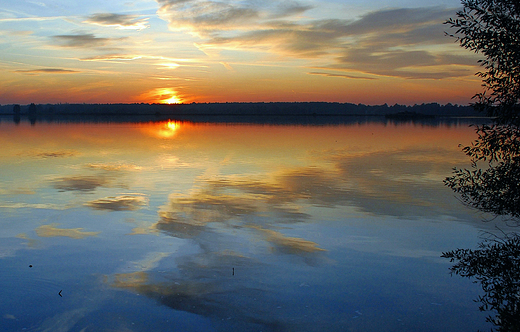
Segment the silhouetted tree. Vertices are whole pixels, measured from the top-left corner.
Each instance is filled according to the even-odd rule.
[[[37,108],[35,104],[33,103],[32,102],[29,106],[28,112],[29,114],[33,114],[37,112]]]
[[[462,0],[463,9],[457,13],[457,19],[449,19],[446,23],[457,29],[455,34],[461,46],[486,56],[480,62],[486,71],[477,73],[483,80],[484,92],[474,95],[477,102],[473,105],[477,110],[485,112],[494,118],[491,125],[476,126],[477,139],[469,146],[464,147],[463,151],[469,156],[472,164],[471,169],[454,169],[454,174],[443,182],[457,193],[465,204],[494,215],[506,216],[520,222],[520,21],[520,0]],[[496,312],[495,316],[489,315],[488,320],[500,331],[520,331],[520,234],[513,232],[501,238],[497,237],[483,241],[477,250],[461,249],[443,253],[442,257],[448,258],[455,263],[450,269],[452,273],[465,277],[475,278],[480,283],[485,294],[478,299],[482,311],[492,310]]]
[[[520,128],[512,125],[494,125],[489,126],[484,125],[477,128],[478,139],[470,146],[464,147],[463,151],[470,157],[472,165],[471,170],[455,168],[452,176],[445,179],[444,183],[460,196],[461,200],[467,205],[495,215],[508,216],[515,220],[520,222]]]
[[[463,9],[456,13],[457,19],[450,18],[445,23],[456,29],[455,36],[462,47],[484,55],[485,59],[479,61],[486,71],[477,73],[483,80],[484,92],[476,94],[474,98],[478,100],[474,105],[478,110],[486,112],[490,116],[496,117],[497,124],[510,123],[519,124],[520,76],[520,1],[516,0],[462,0]]]
[[[443,253],[442,257],[449,258],[451,262],[457,262],[450,269],[451,273],[465,277],[474,278],[480,283],[485,294],[477,299],[480,303],[479,310],[484,311],[496,311],[496,316],[490,315],[486,319],[496,327],[496,331],[506,332],[520,332],[520,235],[513,233],[503,239],[497,238],[488,239],[480,244],[478,250],[460,249]]]

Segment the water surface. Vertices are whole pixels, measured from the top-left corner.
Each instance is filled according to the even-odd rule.
[[[0,123],[0,326],[1,331],[461,331],[473,331],[489,328],[473,300],[479,295],[479,286],[448,274],[449,262],[439,257],[443,251],[477,246],[481,232],[494,228],[477,213],[463,206],[442,182],[454,166],[465,167],[468,161],[457,145],[474,140],[474,131],[465,124],[425,126],[420,124],[373,122],[336,125],[283,125],[201,124],[169,121],[144,123],[4,123]]]

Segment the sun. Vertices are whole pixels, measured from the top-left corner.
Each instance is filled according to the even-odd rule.
[[[156,88],[154,89],[142,94],[139,99],[145,102],[165,104],[180,104],[184,102],[184,101],[176,90],[172,88]]]
[[[172,90],[172,93],[174,93],[170,98],[162,100],[163,103],[170,104],[178,104],[182,103],[182,100],[177,96],[175,91]]]

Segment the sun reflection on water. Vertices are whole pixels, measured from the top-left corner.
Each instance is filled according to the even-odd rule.
[[[173,121],[169,120],[168,122],[162,123],[160,127],[159,128],[158,127],[156,132],[158,137],[165,138],[170,138],[174,137],[181,126],[181,123],[177,121]]]
[[[185,125],[179,121],[175,121],[169,120],[166,122],[156,122],[148,123],[141,127],[141,131],[145,133],[150,136],[160,138],[172,138],[177,135],[179,129]]]

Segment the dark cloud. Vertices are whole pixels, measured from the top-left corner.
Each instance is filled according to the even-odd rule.
[[[83,58],[79,60],[86,61],[128,61],[138,59],[142,57],[137,55],[117,54],[104,54],[106,55],[101,55],[84,58]]]
[[[329,66],[330,69],[334,69],[355,70],[369,74],[398,77],[414,79],[440,79],[444,78],[465,76],[473,74],[473,70],[460,68],[455,70],[439,69],[443,66],[453,65],[448,61],[450,57],[446,57],[422,50],[410,50],[386,48],[378,46],[365,47],[352,48],[345,51],[345,55],[337,58],[337,63]]]
[[[111,197],[107,197],[98,199],[85,203],[85,206],[87,206],[97,210],[118,211],[134,211],[139,209],[148,204],[148,199],[141,195],[137,196],[133,195],[121,195],[123,196]]]
[[[309,72],[306,74],[312,75],[316,75],[330,77],[334,77],[350,79],[358,79],[373,80],[376,78],[370,77],[365,77],[357,76],[342,74],[338,74],[322,72]]]
[[[30,154],[36,156],[34,157],[45,158],[67,158],[75,156],[78,154],[76,151],[49,151],[45,152],[35,152]]]
[[[432,7],[423,7],[419,8],[401,8],[376,11],[363,15],[360,19],[350,23],[342,28],[341,30],[350,35],[361,35],[369,33],[380,33],[384,35],[398,31],[406,32],[416,30],[421,27],[434,27],[438,25],[442,26],[442,24],[448,17],[452,16],[454,12],[454,8]]]
[[[16,70],[15,72],[19,73],[32,74],[61,74],[80,73],[78,72],[80,71],[55,68],[46,68],[42,69],[24,70]]]
[[[330,207],[347,200],[349,190],[344,187],[345,183],[332,177],[322,170],[311,168],[304,168],[287,172],[276,177],[274,182],[255,180],[248,178],[241,178],[210,180],[206,182],[207,187],[192,193],[189,197],[175,195],[171,196],[167,205],[163,207],[159,213],[161,219],[157,228],[164,230],[168,229],[176,233],[187,233],[179,237],[184,237],[198,234],[208,223],[228,223],[232,221],[243,222],[254,216],[270,216],[278,222],[287,223],[302,222],[308,219],[309,215],[299,209],[299,200],[318,206],[326,206]]]
[[[57,35],[52,37],[55,42],[61,47],[82,48],[91,48],[102,47],[107,45],[115,39],[108,38],[103,38],[97,37],[93,34],[78,34],[74,35]]]
[[[277,231],[275,231],[258,227],[253,227],[266,235],[266,240],[272,244],[279,250],[284,253],[302,255],[325,251],[324,249],[319,248],[317,243],[299,238],[295,237],[288,237]]]
[[[339,42],[340,34],[321,30],[310,26],[309,27],[292,24],[284,24],[276,23],[267,29],[251,31],[242,34],[238,36],[228,37],[215,37],[208,41],[208,44],[225,46],[226,44],[237,45],[241,47],[255,47],[262,45],[269,47],[276,51],[294,56],[317,57],[325,55],[337,48],[341,43]]]
[[[300,23],[288,21],[266,21],[234,34],[213,33],[206,43],[214,46],[246,48],[266,47],[275,52],[294,57],[334,57],[336,61],[322,67],[325,69],[354,71],[366,74],[406,78],[437,79],[473,75],[474,68],[447,68],[447,66],[477,66],[475,56],[453,57],[443,50],[454,41],[445,36],[443,23],[455,10],[441,7],[429,7],[425,8],[407,8],[383,10],[371,12],[356,20],[332,19],[310,21],[306,23]],[[346,74],[343,78],[350,78]]]
[[[107,178],[96,176],[72,176],[68,177],[63,177],[58,179],[53,182],[53,187],[61,191],[93,191],[99,187],[106,186],[109,182]]]
[[[76,175],[60,177],[52,181],[52,187],[61,191],[84,191],[82,192],[93,191],[100,187],[108,187],[112,188],[116,187],[123,188],[127,188],[126,177],[131,171],[136,171],[140,170],[140,167],[130,164],[86,164],[84,166],[88,175]]]
[[[273,290],[261,284],[251,287],[251,278],[259,274],[260,270],[265,268],[265,264],[253,259],[230,252],[212,252],[204,251],[203,253],[178,258],[175,263],[179,273],[170,273],[171,277],[163,278],[153,271],[143,271],[114,275],[107,278],[109,285],[115,288],[129,290],[153,299],[163,305],[175,310],[191,313],[212,319],[217,325],[220,320],[228,319],[225,323],[231,330],[244,331],[284,331],[286,324],[278,317],[280,313],[273,312],[272,308],[276,308],[276,300],[268,295],[275,294]],[[236,272],[233,276],[233,268]]]
[[[103,26],[115,26],[124,29],[136,29],[141,30],[149,27],[148,24],[148,18],[141,18],[136,15],[126,15],[111,13],[99,13],[90,16],[83,22]]]
[[[250,177],[226,177],[205,181],[205,185],[200,191],[194,191],[189,197],[172,195],[169,202],[161,211],[161,224],[177,224],[188,225],[201,231],[209,224],[214,222],[232,224],[236,226],[235,222],[255,226],[263,226],[256,218],[267,217],[260,222],[265,223],[271,220],[281,223],[305,222],[310,217],[308,210],[302,207],[311,205],[332,208],[340,206],[355,206],[370,213],[384,214],[396,216],[411,215],[426,216],[442,212],[437,208],[433,210],[432,206],[445,206],[445,189],[442,184],[443,174],[449,174],[449,170],[443,162],[431,157],[437,155],[447,155],[446,151],[427,152],[423,151],[394,151],[367,154],[358,156],[340,152],[330,153],[334,157],[324,156],[334,167],[334,171],[313,167],[306,167],[291,169],[274,175],[268,179],[254,179]],[[411,213],[405,211],[411,206],[418,211]]]

